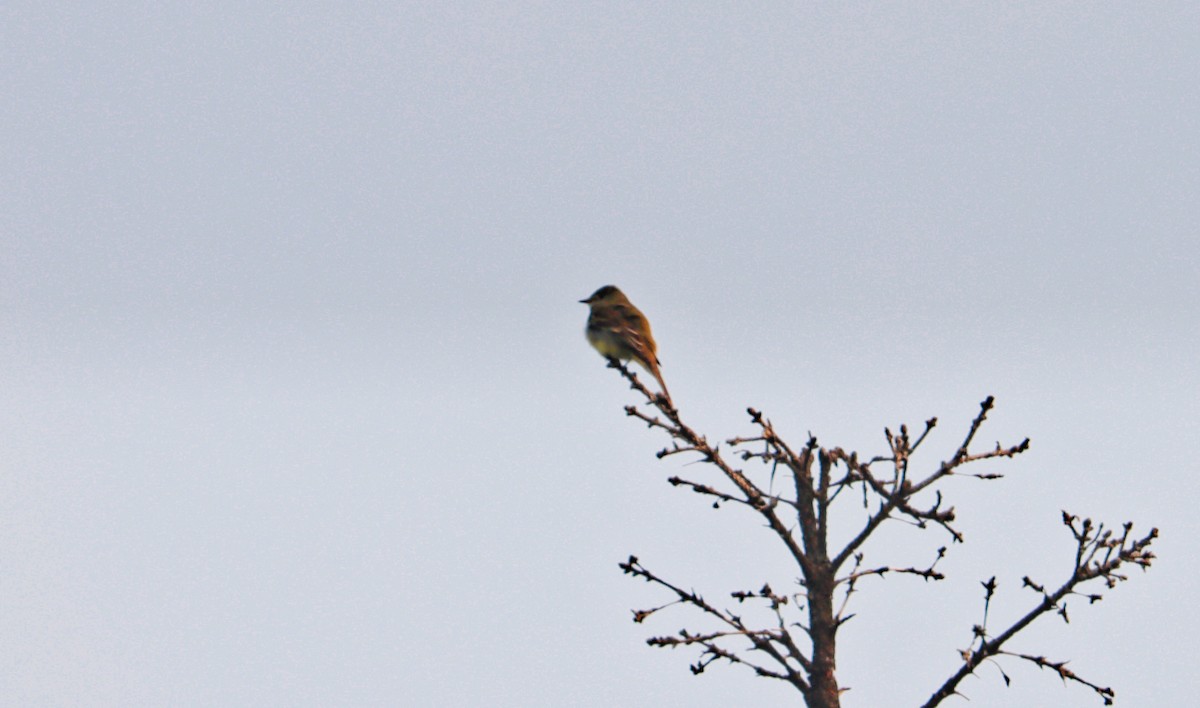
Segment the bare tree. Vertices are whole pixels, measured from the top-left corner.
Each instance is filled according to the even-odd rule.
[[[905,520],[921,529],[938,528],[955,544],[964,540],[955,526],[955,509],[945,503],[938,484],[955,475],[995,481],[1001,474],[977,472],[970,465],[983,460],[1013,457],[1028,450],[1030,440],[977,452],[971,448],[993,405],[992,396],[984,400],[954,455],[922,473],[909,464],[938,422],[932,417],[914,439],[903,424],[896,433],[886,428],[887,453],[867,458],[840,448],[823,448],[813,436],[798,448],[785,441],[760,411],[747,409],[754,434],[725,441],[735,462],[684,422],[667,397],[650,392],[624,364],[610,359],[609,366],[616,369],[651,403],[650,414],[630,405],[626,413],[665,433],[672,442],[656,456],[695,455],[720,473],[717,484],[709,484],[672,476],[669,483],[713,499],[713,503],[745,507],[766,522],[799,570],[799,588],[796,592],[780,591],[765,583],[759,590],[730,593],[736,604],[755,603],[768,610],[769,626],[752,626],[737,612],[705,600],[701,594],[661,577],[632,556],[619,566],[626,573],[662,588],[672,599],[664,605],[633,612],[637,623],[672,605],[687,605],[708,619],[713,631],[682,630],[674,635],[652,637],[646,641],[656,647],[697,647],[701,653],[690,669],[697,675],[718,659],[750,669],[758,676],[787,682],[800,692],[808,708],[838,708],[841,690],[837,678],[837,640],[839,628],[848,620],[847,606],[861,578],[905,573],[936,581],[945,577],[935,567],[948,550],[942,546],[928,567],[864,566],[863,549],[888,519]],[[983,583],[983,620],[973,627],[969,646],[961,650],[962,664],[932,692],[923,707],[930,708],[957,694],[959,683],[987,660],[1007,657],[1052,670],[1064,680],[1092,690],[1109,706],[1115,691],[1074,674],[1064,662],[1006,650],[1009,640],[1041,617],[1056,615],[1068,621],[1066,598],[1077,594],[1092,604],[1101,598],[1100,592],[1083,592],[1084,585],[1114,588],[1129,565],[1149,568],[1155,556],[1149,549],[1158,529],[1136,538],[1130,522],[1115,530],[1063,511],[1062,520],[1076,547],[1074,563],[1059,582],[1048,586],[1025,577],[1022,586],[1035,594],[1029,610],[1009,627],[991,628],[987,616],[998,587],[994,576]],[[840,495],[860,500],[865,514],[857,531],[839,548],[831,548],[828,530],[832,508]],[[739,466],[740,462],[769,466],[771,479],[789,491],[781,494],[763,490]]]

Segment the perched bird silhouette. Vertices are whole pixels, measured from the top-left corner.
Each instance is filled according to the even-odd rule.
[[[656,344],[653,338],[649,322],[641,311],[615,286],[607,285],[600,288],[589,297],[579,302],[590,305],[590,311],[585,330],[588,341],[597,351],[607,358],[626,361],[633,359],[657,380],[667,401],[671,399],[659,368],[661,364],[656,353]]]

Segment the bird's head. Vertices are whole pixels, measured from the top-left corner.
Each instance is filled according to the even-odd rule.
[[[582,303],[592,305],[606,305],[626,302],[628,300],[621,291],[616,287],[612,285],[607,285],[598,289],[589,298],[579,301]]]

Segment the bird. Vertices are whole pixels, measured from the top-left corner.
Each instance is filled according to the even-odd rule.
[[[600,288],[587,298],[578,302],[589,305],[590,312],[585,329],[587,340],[603,357],[625,361],[634,360],[657,380],[669,404],[671,398],[661,374],[656,344],[653,338],[649,322],[643,313],[615,286],[607,285]]]

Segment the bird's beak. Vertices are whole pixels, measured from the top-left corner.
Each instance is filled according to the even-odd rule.
[[[590,304],[591,300],[589,297],[588,299],[584,299],[577,302],[579,302],[583,304]]]

